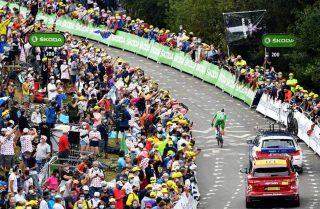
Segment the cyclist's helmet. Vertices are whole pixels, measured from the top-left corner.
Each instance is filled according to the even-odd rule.
[[[220,110],[222,111],[220,112],[224,112],[224,108]]]

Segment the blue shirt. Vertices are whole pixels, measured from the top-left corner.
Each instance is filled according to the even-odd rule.
[[[126,163],[123,157],[120,157],[118,160],[118,170],[120,171],[124,170],[123,169],[126,165]]]
[[[55,99],[57,103],[58,108],[61,108],[62,106],[62,102],[67,99],[67,96],[64,94],[58,94]]]
[[[48,109],[47,107],[45,111],[46,119],[46,123],[50,124],[54,124],[56,120],[56,113],[54,107],[48,107]]]

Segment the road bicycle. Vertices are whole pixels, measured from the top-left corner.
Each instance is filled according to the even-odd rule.
[[[218,145],[219,146],[222,148],[223,146],[223,140],[224,142],[223,138],[220,125],[219,124],[216,128],[216,137]]]

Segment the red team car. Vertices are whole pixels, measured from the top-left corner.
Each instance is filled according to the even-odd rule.
[[[261,158],[257,158],[253,160],[251,168],[245,168],[240,171],[247,174],[246,181],[246,207],[250,208],[254,206],[256,202],[267,201],[273,200],[277,199],[290,201],[294,207],[299,207],[300,203],[299,194],[299,190],[298,175],[295,171],[291,163],[291,156],[277,156],[273,155],[273,156]]]

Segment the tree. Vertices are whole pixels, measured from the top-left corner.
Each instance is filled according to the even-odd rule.
[[[166,22],[165,24],[166,17],[166,13],[168,8],[168,4],[169,0],[158,0],[154,1],[146,0],[121,0],[122,4],[128,12],[133,18],[137,18],[142,19],[146,22],[154,25],[158,27],[166,27]]]
[[[289,56],[291,60],[290,61],[290,65],[293,69],[300,80],[305,85],[318,91],[319,91],[320,75],[320,26],[320,2],[312,6],[309,6],[301,12],[296,12],[297,20],[294,26],[290,28],[297,38],[297,45],[294,50]]]

